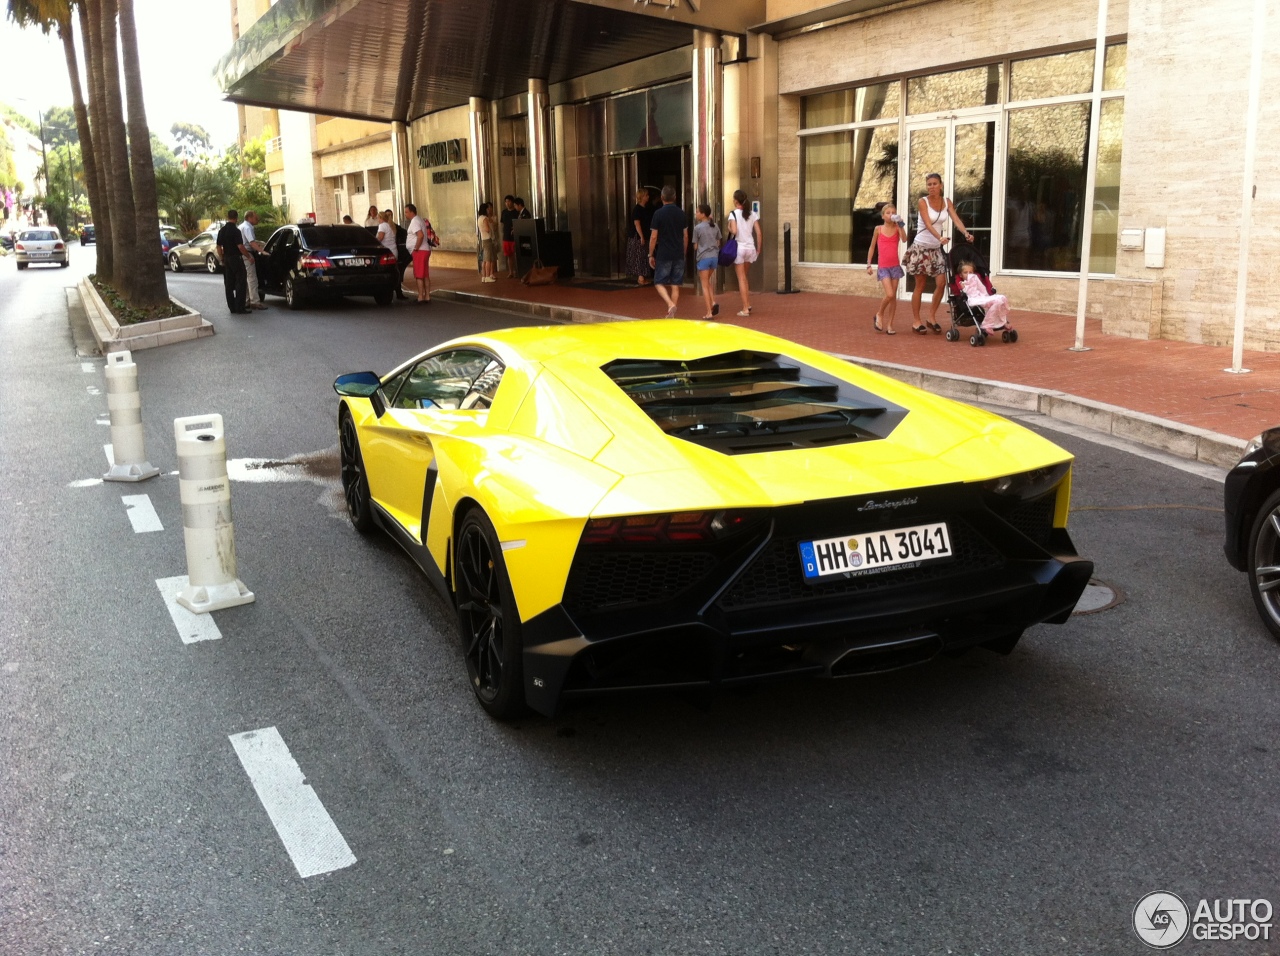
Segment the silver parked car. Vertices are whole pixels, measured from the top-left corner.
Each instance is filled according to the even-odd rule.
[[[221,273],[221,263],[218,257],[216,247],[216,228],[211,227],[188,242],[172,247],[168,253],[168,266],[174,273],[181,272],[185,269],[201,269],[210,273]]]
[[[56,226],[51,225],[26,229],[18,233],[14,247],[18,270],[25,270],[29,264],[58,264],[64,268],[69,266],[69,250]]]

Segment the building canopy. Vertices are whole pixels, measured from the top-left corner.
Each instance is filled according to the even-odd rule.
[[[250,105],[386,121],[407,121],[434,111],[465,104],[472,95],[495,100],[526,91],[531,77],[553,84],[691,44],[693,28],[741,35],[763,18],[764,0],[279,0],[236,42],[215,68],[214,76],[230,100]]]

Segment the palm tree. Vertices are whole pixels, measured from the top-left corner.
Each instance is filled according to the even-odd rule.
[[[199,220],[213,214],[230,204],[231,200],[228,184],[217,171],[201,164],[192,164],[185,168],[174,166],[162,168],[155,173],[158,205],[188,236],[199,232]]]
[[[159,236],[155,171],[145,110],[134,14],[133,0],[117,0],[122,61],[128,110],[129,151],[132,165],[133,202],[137,225],[137,264],[131,305],[144,308],[162,306],[169,302],[163,260],[153,255]]]
[[[111,209],[107,181],[107,167],[110,160],[108,145],[105,134],[105,110],[103,92],[101,46],[99,39],[99,25],[97,17],[90,15],[89,0],[76,0],[75,4],[85,55],[89,101],[90,126],[93,133],[93,146],[97,160],[95,174],[100,207],[94,214],[97,234],[97,274],[105,283],[114,284],[114,244]]]
[[[109,163],[106,176],[107,193],[111,214],[115,258],[114,285],[131,304],[140,266],[132,184],[120,81],[120,69],[117,36],[115,0],[88,0],[90,20],[97,19],[104,114],[103,129]]]

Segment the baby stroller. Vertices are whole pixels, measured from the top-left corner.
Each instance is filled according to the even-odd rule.
[[[946,263],[947,299],[952,321],[951,328],[946,331],[945,336],[948,341],[957,341],[962,337],[961,327],[973,328],[969,338],[970,344],[975,347],[985,345],[986,338],[995,332],[983,330],[984,309],[975,304],[970,304],[961,286],[960,267],[961,262],[970,262],[989,293],[994,294],[995,290],[989,279],[989,269],[981,254],[971,245],[959,244],[945,255]],[[1007,323],[999,331],[1003,342],[1012,343],[1018,341],[1018,332]]]

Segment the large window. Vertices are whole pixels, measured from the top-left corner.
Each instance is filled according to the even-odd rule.
[[[803,96],[801,103],[801,261],[828,264],[864,263],[872,232],[879,221],[873,212],[876,202],[894,201],[911,207],[923,187],[923,171],[951,171],[946,194],[965,206],[962,217],[999,269],[1043,273],[1067,273],[1079,271],[1085,210],[1091,210],[1093,230],[1089,270],[1105,274],[1115,270],[1127,46],[1119,42],[1106,48],[1101,92],[1093,90],[1093,47],[1030,57],[1012,58],[985,65]],[[1101,99],[1095,193],[1090,199],[1084,195],[1090,143],[1090,111],[1095,95]],[[910,137],[910,172],[902,168],[899,130],[905,127]]]

